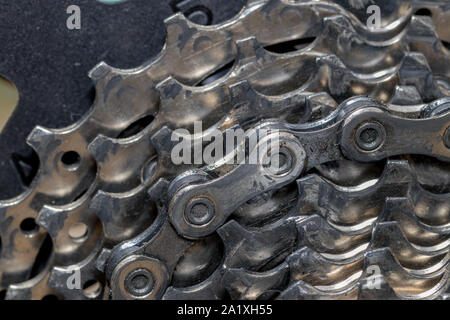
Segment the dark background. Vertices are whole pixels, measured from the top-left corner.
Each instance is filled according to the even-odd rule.
[[[35,125],[40,125],[51,128],[63,128],[75,122],[90,108],[95,96],[93,85],[87,74],[98,62],[103,61],[114,67],[123,68],[132,68],[140,65],[158,54],[163,46],[166,34],[163,20],[179,10],[193,21],[202,24],[215,24],[226,20],[237,14],[243,7],[245,0],[130,0],[114,5],[103,4],[95,0],[0,0],[0,75],[13,82],[18,88],[20,100],[18,106],[0,135],[0,199],[7,199],[19,195],[30,183],[38,168],[39,162],[37,155],[25,142],[26,138]],[[68,16],[67,7],[74,4],[81,8],[81,30],[67,30],[66,23]]]

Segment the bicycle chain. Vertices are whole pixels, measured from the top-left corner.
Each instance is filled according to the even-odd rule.
[[[39,299],[52,296],[69,299],[386,299],[448,299],[450,198],[450,69],[450,56],[442,41],[450,41],[447,19],[450,9],[447,1],[395,1],[387,7],[379,4],[383,13],[382,28],[375,31],[365,26],[367,1],[316,1],[250,0],[240,13],[230,21],[212,27],[196,25],[179,13],[166,20],[167,42],[161,54],[149,63],[132,70],[118,70],[100,62],[90,74],[96,85],[96,100],[90,112],[78,122],[65,129],[34,128],[27,141],[40,156],[40,169],[29,190],[15,199],[0,202],[0,289],[7,290],[6,299]],[[253,149],[241,144],[213,163],[175,165],[171,159],[174,135],[189,142],[193,152],[204,149],[213,131],[225,136],[236,129],[247,130],[246,138],[257,142]],[[52,254],[44,269],[29,279],[47,232],[53,243]],[[310,44],[287,53],[270,52],[274,45],[301,38],[314,38]],[[272,150],[278,150],[285,160],[283,168],[267,167]],[[262,160],[256,164],[227,162],[248,151],[248,156]],[[153,121],[138,133],[128,130],[149,116]],[[68,283],[77,271],[83,285],[70,289]],[[420,7],[432,11],[432,18],[413,15]],[[39,225],[26,231],[21,224],[32,218]],[[191,134],[198,120],[205,126],[201,135]],[[215,74],[233,61],[232,67],[220,78],[214,79]]]

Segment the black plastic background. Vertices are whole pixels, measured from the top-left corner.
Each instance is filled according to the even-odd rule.
[[[20,98],[19,104],[0,136],[0,199],[11,198],[23,192],[29,182],[33,166],[36,167],[36,159],[31,149],[25,142],[26,138],[35,125],[40,125],[51,128],[62,128],[75,122],[91,107],[95,94],[91,80],[87,76],[89,70],[99,62],[104,61],[115,67],[130,68],[140,65],[158,54],[163,46],[166,34],[163,20],[176,11],[181,11],[194,21],[201,23],[219,23],[232,17],[239,12],[246,0],[160,0],[129,0],[119,4],[107,5],[94,0],[0,0],[0,75],[10,80],[18,87]],[[68,5],[78,5],[81,10],[81,30],[67,30],[66,21],[69,16],[66,12]]]

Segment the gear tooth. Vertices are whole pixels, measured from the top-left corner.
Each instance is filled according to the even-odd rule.
[[[230,220],[230,221],[218,229],[217,232],[224,242],[226,248],[227,246],[230,248],[240,242],[245,238],[245,234],[247,234],[247,232],[239,223],[234,220]]]
[[[47,144],[44,142],[50,142],[54,139],[53,137],[55,133],[51,130],[40,126],[36,126],[27,137],[27,142],[40,156],[45,151],[43,146]]]
[[[277,298],[279,300],[292,300],[299,297],[302,297],[306,299],[316,299],[322,296],[326,297],[325,293],[320,291],[313,286],[301,280],[295,282],[290,285],[283,291],[280,294]]]
[[[244,39],[236,41],[237,57],[237,61],[242,62],[253,58],[257,56],[258,52],[262,47],[260,45],[257,41],[255,37],[249,37]]]
[[[164,126],[156,132],[151,138],[151,142],[154,147],[158,152],[159,153],[164,150],[166,150],[167,146],[171,146],[173,143],[171,140],[172,135],[174,132],[173,130],[166,126]]]
[[[414,15],[411,17],[411,21],[407,31],[408,35],[408,37],[413,38],[431,37],[436,39],[437,40],[438,39],[433,22],[432,18],[431,17]]]
[[[404,56],[398,71],[399,82],[403,85],[414,85],[417,89],[425,102],[433,101],[444,96],[444,94],[434,80],[432,71],[425,57],[422,53],[414,52],[407,52]]]
[[[307,247],[302,247],[287,257],[286,262],[289,266],[291,277],[291,279],[305,279],[305,277],[312,282],[320,281],[323,279],[327,279],[332,281],[332,283],[339,282],[347,278],[356,271],[359,271],[361,268],[359,263],[363,257],[363,253],[358,254],[350,258],[348,258],[344,264],[340,261],[335,261],[332,259],[327,258]],[[330,278],[330,271],[333,275]]]
[[[156,203],[160,202],[162,200],[159,195],[166,194],[169,187],[169,183],[166,179],[162,178],[161,178],[149,188],[147,192],[150,197],[150,199]]]
[[[271,291],[274,296],[275,292],[281,289],[287,279],[289,268],[288,264],[284,262],[278,266],[270,270],[259,272],[252,271],[241,268],[233,268],[227,269],[223,275],[222,282],[228,292],[233,300],[238,300],[257,299]]]
[[[422,70],[431,73],[431,70],[428,64],[427,60],[423,54],[418,52],[406,52],[402,61],[401,68],[400,66],[400,71],[409,70]]]
[[[337,102],[326,92],[318,92],[320,93],[315,93],[306,95],[305,97],[306,103],[310,106],[317,104],[322,104],[333,107],[337,107]]]
[[[97,162],[102,163],[108,160],[108,155],[111,150],[116,150],[120,147],[120,143],[119,143],[114,139],[107,137],[103,135],[98,135],[87,147],[88,151]]]
[[[95,264],[99,249],[97,246],[90,254],[87,258],[80,262],[66,267],[55,266],[51,268],[48,281],[48,285],[64,295],[65,298],[71,300],[94,299],[101,299],[103,296],[103,288],[97,296],[93,297],[86,297],[81,286],[80,288],[75,287],[70,289],[67,287],[67,283],[74,274],[74,271],[79,272],[80,277],[86,281],[86,279],[91,279],[96,277],[96,273]]]
[[[183,14],[179,12],[171,16],[164,21],[166,28],[167,35],[166,42],[166,46],[171,46],[179,43],[179,39],[183,37],[183,34],[186,34],[193,24],[193,23],[188,20]]]
[[[407,52],[404,56],[401,63],[398,73],[400,78],[400,83],[409,83],[411,80],[419,78],[426,77],[427,75],[432,73],[427,61],[425,57],[422,53],[414,52]],[[420,93],[420,88],[417,88],[419,91]],[[417,73],[420,72],[420,74]]]
[[[186,89],[184,85],[174,78],[172,77],[168,77],[157,85],[156,88],[158,91],[160,95],[161,103],[161,107],[159,108],[164,108],[165,105],[169,103],[168,100],[173,100],[182,93],[186,91]]]
[[[114,206],[113,201],[114,203],[115,199],[110,192],[109,194],[99,189],[92,199],[89,204],[89,208],[96,214],[101,221],[110,221],[111,219],[112,210]]]
[[[348,72],[344,64],[340,58],[333,54],[328,54],[330,55],[325,55],[317,57],[316,60],[317,65],[322,66],[327,66],[333,70],[343,69],[344,72]]]
[[[385,166],[383,173],[383,179],[385,179],[384,183],[410,183],[413,179],[409,164],[407,160],[388,160]]]
[[[397,85],[395,88],[395,90],[393,95],[389,102],[389,104],[398,105],[415,105],[422,104],[423,102],[422,98],[419,92],[415,86],[411,86]]]
[[[33,278],[25,282],[17,284],[12,284],[8,286],[6,294],[5,300],[39,300],[43,298],[48,295],[58,295],[53,288],[51,288],[47,285],[47,281],[50,273],[46,270],[44,270]]]
[[[371,241],[371,248],[375,249],[380,248],[389,248],[393,255],[398,261],[399,267],[403,269],[402,265],[407,262],[412,258],[416,261],[415,257],[421,260],[416,262],[420,264],[424,263],[426,268],[426,259],[423,261],[424,256],[431,258],[443,253],[448,250],[448,247],[435,251],[432,253],[419,249],[411,244],[406,237],[403,231],[400,227],[397,221],[391,221],[387,222],[383,222],[377,223],[373,231]],[[412,255],[406,257],[399,254],[403,251],[411,253]]]
[[[327,56],[316,57],[316,64],[319,68],[322,67],[327,67],[328,89],[332,96],[337,97],[341,97],[348,92],[351,80],[355,78],[353,74],[336,55],[325,55]]]
[[[93,211],[100,220],[102,222],[105,235],[108,237],[110,236],[109,232],[108,223],[115,221],[114,216],[119,212],[123,210],[120,204],[120,198],[113,194],[109,193],[99,190],[94,196],[91,200],[89,204],[89,209]]]
[[[376,248],[368,250],[365,255],[362,279],[369,277],[373,277],[374,273],[373,266],[377,266],[381,275],[377,275],[392,279],[395,283],[389,283],[395,291],[395,287],[399,285],[402,286],[406,282],[413,286],[412,282],[417,282],[422,285],[425,278],[431,279],[431,277],[427,277],[427,275],[420,275],[404,268],[401,263],[396,257],[389,247],[383,247],[381,248]],[[434,285],[434,289],[443,285],[443,281],[447,282],[447,277],[442,275],[445,271],[442,267],[440,272],[436,272],[436,275],[432,277],[440,282]],[[412,299],[412,295],[407,295],[406,298]],[[397,295],[403,296],[403,293],[396,292]],[[439,294],[439,290],[431,295]],[[388,239],[391,236],[387,235]]]
[[[36,219],[36,223],[43,227],[52,237],[56,236],[56,233],[61,229],[65,219],[67,216],[67,212],[51,206],[45,205],[39,212]]]
[[[350,20],[346,17],[342,15],[335,15],[333,16],[325,17],[323,20],[324,29],[325,29],[327,34],[339,35],[340,34],[345,30],[345,32],[350,32],[356,35],[358,35],[353,25]]]
[[[394,198],[390,197],[385,200],[385,203],[382,211],[377,221],[377,223],[381,223],[386,222],[393,221],[393,217],[392,215],[393,211],[399,210],[399,209],[403,207],[403,201],[406,200],[407,202],[407,198]]]
[[[177,13],[172,15],[164,20],[165,25],[168,27],[174,24],[179,25],[184,27],[188,27],[191,22],[187,19],[183,13],[179,12]]]
[[[368,272],[367,271],[367,267],[373,265],[377,265],[383,270],[382,266],[386,264],[387,265],[391,265],[396,266],[395,269],[397,269],[400,267],[398,262],[393,255],[389,248],[385,247],[381,248],[371,248],[367,251],[365,255],[364,268],[364,273]]]
[[[365,272],[361,277],[358,288],[359,291],[358,296],[358,300],[399,300],[399,298],[396,294],[394,290],[386,280],[383,274],[375,275],[373,274],[373,270],[368,274]],[[375,290],[369,284],[373,284],[376,280],[380,289]],[[363,270],[366,271],[366,269]]]
[[[114,204],[115,198],[109,193],[99,190],[93,197],[89,203],[89,207],[97,216],[102,222],[109,221],[111,220],[112,210],[110,210],[114,208]]]
[[[217,233],[222,240],[224,244],[225,248],[225,252],[236,252],[245,239],[249,236],[249,232],[237,222],[234,220],[230,220],[230,221],[218,229],[217,228]]]
[[[308,120],[305,116],[304,121],[309,121],[309,119],[313,119],[313,120],[317,119],[315,115],[317,109],[320,109],[320,116],[321,118],[332,113],[338,106],[336,102],[328,93],[324,92],[318,92],[320,93],[307,94],[305,97],[305,108],[308,112],[307,113],[309,118]]]
[[[111,254],[112,250],[105,248],[103,248],[99,254],[95,262],[95,267],[96,265],[97,270],[104,273],[105,271],[107,262]]]
[[[316,252],[325,253],[350,252],[358,248],[367,243],[366,237],[372,229],[372,225],[357,226],[359,228],[351,231],[339,229],[333,225],[326,219],[318,214],[315,214],[299,221],[296,221],[298,236],[297,249],[303,246],[307,246]],[[354,254],[359,254],[360,251],[354,251]]]
[[[253,89],[247,80],[244,80],[230,86],[229,85],[229,89],[231,97],[231,105],[233,109],[237,108],[248,101],[247,96],[249,93],[249,91],[254,91]]]
[[[151,224],[152,215],[155,214],[154,209],[154,205],[148,197],[147,189],[144,185],[127,192],[121,193],[110,193],[99,190],[92,199],[89,204],[89,209],[93,211],[103,224],[103,232],[108,242],[117,243],[124,241],[135,236]]]
[[[89,71],[88,75],[94,82],[95,83],[104,78],[111,72],[113,71],[113,68],[107,64],[108,63],[102,61],[98,64],[91,70]]]
[[[187,287],[182,288],[168,287],[162,298],[164,300],[175,300],[181,298],[189,300],[220,300],[224,298],[224,290],[221,282],[222,278],[222,274],[219,268],[211,275],[205,280],[195,285]]]

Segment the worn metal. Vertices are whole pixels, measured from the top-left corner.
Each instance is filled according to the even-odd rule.
[[[167,38],[165,47],[156,59],[133,70],[119,70],[100,62],[89,74],[96,84],[97,98],[90,112],[80,121],[60,131],[37,126],[27,140],[40,156],[41,168],[27,193],[0,204],[0,234],[2,242],[0,261],[0,289],[5,289],[7,299],[38,299],[50,296],[68,299],[305,299],[447,299],[449,295],[450,201],[450,56],[444,42],[450,40],[448,21],[450,9],[446,1],[374,1],[384,13],[380,29],[373,30],[365,25],[365,1],[314,1],[250,0],[240,13],[229,21],[213,26],[199,26],[178,14],[166,20]],[[213,134],[223,138],[240,129],[246,143],[237,143],[210,164],[203,160],[180,164],[173,161],[171,152],[179,140],[187,141],[190,154],[206,150]],[[51,256],[37,275],[31,275],[46,234],[52,239]],[[308,37],[306,44],[278,52],[280,45]],[[430,9],[432,17],[414,15],[418,9]],[[80,287],[68,285],[79,274]],[[202,122],[202,132],[195,132],[198,120]],[[246,161],[234,161],[244,154]]]

